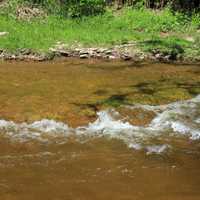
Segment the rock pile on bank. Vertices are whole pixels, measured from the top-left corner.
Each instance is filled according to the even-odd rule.
[[[78,47],[68,47],[64,44],[58,43],[54,47],[49,50],[58,56],[71,57],[76,57],[82,59],[94,58],[97,59],[107,59],[114,60],[112,59],[132,60],[140,60],[144,59],[144,54],[136,48],[136,44],[134,43],[132,43],[105,48],[99,47],[92,48]]]
[[[14,53],[12,53],[8,51],[1,49],[0,50],[0,59],[7,60],[13,60],[26,61],[24,60],[29,61],[43,61],[50,60],[50,55],[48,54],[42,53],[38,53],[33,51],[29,49],[22,49],[18,50]]]
[[[120,60],[138,62],[160,62],[169,63],[173,62],[180,63],[191,63],[195,64],[200,63],[200,59],[184,58],[181,54],[176,51],[167,52],[163,52],[156,49],[151,52],[147,53],[142,51],[138,49],[136,43],[131,43],[118,45],[111,47],[92,47],[88,48],[79,46],[78,45],[74,46],[67,46],[66,44],[58,43],[46,53],[42,52],[37,52],[30,49],[21,49],[17,50],[13,53],[4,49],[0,49],[0,59],[5,60],[33,61],[44,61],[51,60],[54,58],[58,58],[62,57],[67,58],[92,59],[116,60]]]

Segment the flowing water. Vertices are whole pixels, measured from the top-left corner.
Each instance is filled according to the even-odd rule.
[[[73,60],[53,63],[0,63],[0,70],[0,199],[5,200],[103,200],[200,200],[200,66],[156,64],[133,64],[129,62],[123,62],[81,61]]]

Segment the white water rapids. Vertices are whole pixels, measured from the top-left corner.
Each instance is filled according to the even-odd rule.
[[[137,150],[144,149],[149,153],[162,153],[171,147],[167,144],[155,145],[144,145],[144,141],[149,139],[161,137],[166,135],[172,137],[185,137],[191,140],[200,140],[200,94],[198,96],[190,100],[176,102],[171,104],[158,106],[140,105],[129,106],[130,109],[139,108],[152,111],[156,113],[156,117],[151,122],[148,126],[134,126],[123,120],[116,120],[115,117],[116,112],[113,110],[107,110],[98,112],[98,119],[94,122],[82,127],[78,127],[74,129],[69,127],[68,125],[61,122],[57,122],[53,120],[44,119],[30,124],[24,123],[18,124],[11,121],[0,120],[0,131],[1,135],[15,141],[23,142],[31,140],[37,140],[43,142],[58,141],[67,142],[67,138],[72,135],[78,138],[85,138],[85,140],[98,137],[105,137],[119,139],[126,143],[129,147]]]

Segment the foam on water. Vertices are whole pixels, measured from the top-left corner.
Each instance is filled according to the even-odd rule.
[[[25,123],[17,124],[11,121],[0,120],[0,130],[2,134],[11,138],[12,139],[19,141],[26,141],[30,140],[35,139],[42,141],[46,141],[47,137],[45,139],[45,136],[57,137],[64,136],[64,137],[68,136],[71,132],[71,129],[65,124],[61,122],[57,122],[53,120],[43,119],[44,120],[34,122],[34,123],[29,124]]]
[[[89,138],[94,137],[99,137],[104,136],[123,140],[129,147],[139,150],[145,148],[147,152],[154,153],[160,153],[165,151],[169,148],[168,144],[149,146],[148,145],[144,147],[143,142],[145,140],[167,134],[171,136],[182,136],[187,137],[192,140],[196,140],[200,139],[200,95],[190,100],[177,102],[171,104],[158,106],[136,105],[131,107],[129,106],[130,109],[139,108],[155,112],[156,116],[148,126],[134,126],[129,123],[122,120],[116,119],[116,111],[112,110],[108,111],[102,111],[98,113],[98,119],[94,122],[82,127],[78,127],[75,129],[70,128],[67,124],[46,119],[29,124],[25,123],[17,124],[10,121],[0,120],[0,129],[1,133],[9,137],[9,138],[21,141],[25,141],[33,139],[44,141],[48,140],[48,137],[52,137],[56,140],[57,137],[63,137],[64,141],[69,135],[73,134],[78,137],[84,136]]]
[[[28,124],[28,128],[29,128],[41,131],[41,132],[50,133],[66,133],[69,129],[68,125],[65,124],[61,122],[55,122],[54,120],[50,120],[44,119],[45,120],[37,121],[29,125]]]
[[[190,100],[178,102],[173,103],[165,106],[165,110],[164,108],[161,113],[157,114],[157,115],[153,120],[149,126],[150,127],[155,130],[163,132],[164,131],[169,131],[173,133],[174,134],[182,134],[188,136],[192,139],[199,139],[200,137],[200,127],[198,121],[200,114],[200,95],[199,95],[195,98]]]

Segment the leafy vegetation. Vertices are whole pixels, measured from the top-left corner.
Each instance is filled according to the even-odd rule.
[[[169,6],[161,10],[153,10],[142,7],[129,7],[116,11],[106,8],[104,13],[105,5],[103,0],[74,0],[68,1],[64,0],[60,1],[52,0],[10,0],[4,9],[0,8],[1,12],[0,19],[0,31],[5,31],[10,33],[5,37],[0,37],[0,48],[7,49],[14,52],[17,49],[27,48],[39,51],[46,51],[58,42],[66,43],[69,47],[76,44],[89,47],[104,46],[111,46],[119,44],[123,44],[132,41],[137,43],[138,48],[146,52],[154,52],[155,50],[167,55],[170,51],[170,55],[175,56],[179,54],[194,57],[200,56],[200,39],[199,35],[200,21],[199,13],[195,13],[189,16],[179,12],[172,12]],[[31,20],[18,20],[15,14],[16,9],[21,6],[30,6],[30,4],[41,8],[45,8],[48,15],[43,18],[35,18]],[[138,1],[144,3],[147,1]],[[59,14],[65,11],[65,14]]]
[[[105,11],[106,5],[104,0],[11,0],[7,2],[7,8],[5,11],[6,14],[11,12],[13,14],[16,10],[17,7],[23,6],[38,7],[43,9],[49,14],[51,14],[64,17],[73,17],[71,18],[78,17],[87,16],[101,14]]]
[[[165,7],[169,6],[174,10],[183,11],[187,11],[189,12],[194,11],[198,11],[200,8],[200,1],[198,0],[125,0],[121,1],[119,0],[118,3],[118,5],[126,5],[133,6],[150,8],[155,9],[162,9]]]

